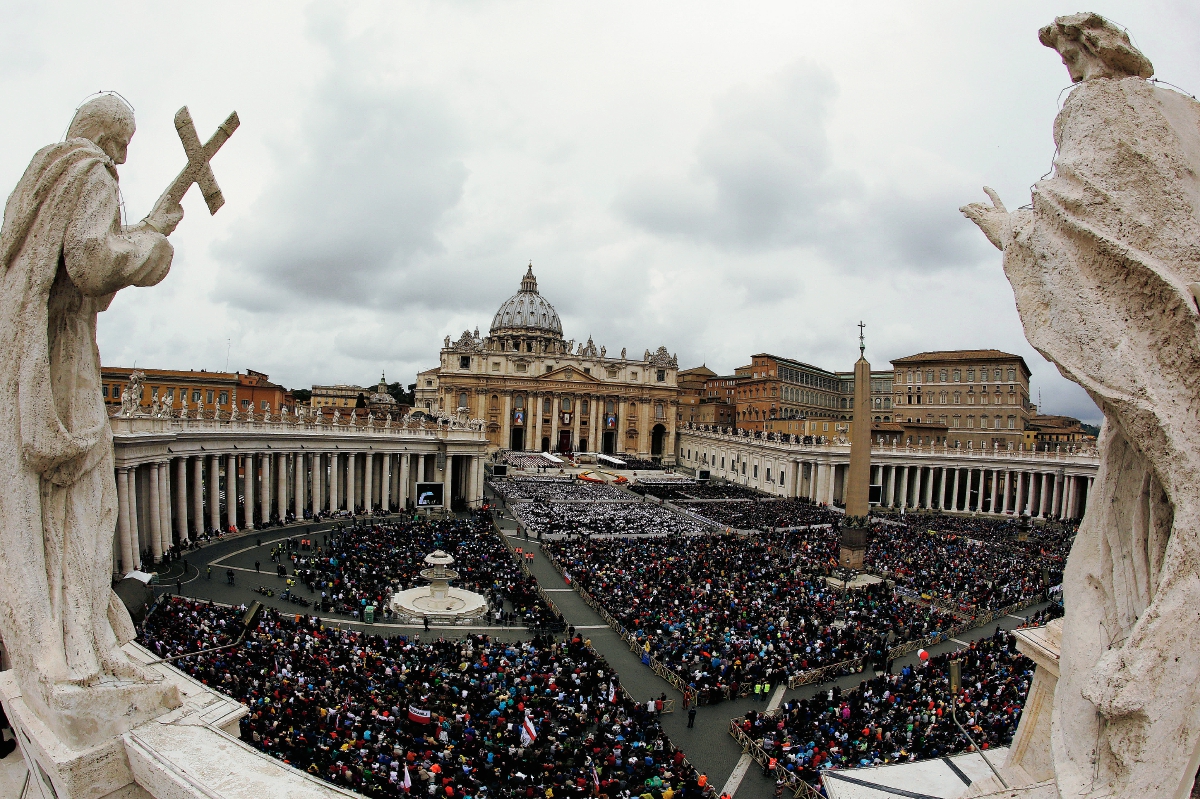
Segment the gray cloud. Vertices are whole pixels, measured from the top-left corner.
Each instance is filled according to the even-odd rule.
[[[410,281],[426,282],[433,270],[431,260],[443,252],[437,229],[447,212],[460,202],[468,173],[462,161],[464,146],[454,120],[439,95],[416,88],[378,87],[364,75],[353,46],[335,22],[319,27],[332,59],[328,73],[292,135],[275,145],[278,179],[266,188],[250,213],[215,248],[215,255],[226,264],[227,279],[221,280],[218,298],[246,310],[274,310],[292,300],[364,307],[391,303],[399,292],[408,292]]]
[[[741,87],[715,102],[713,118],[697,145],[694,162],[686,175],[643,175],[626,186],[616,198],[616,208],[628,221],[652,233],[745,252],[809,246],[843,268],[860,272],[888,266],[920,272],[975,263],[985,250],[958,213],[957,186],[931,197],[893,186],[870,189],[859,175],[835,165],[828,134],[829,112],[838,90],[831,76],[807,63],[800,61],[757,87]]]

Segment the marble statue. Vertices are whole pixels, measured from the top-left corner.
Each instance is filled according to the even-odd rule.
[[[28,705],[67,743],[81,745],[147,714],[159,714],[179,704],[179,692],[130,659],[120,648],[136,635],[128,613],[111,588],[117,501],[111,432],[102,396],[96,334],[97,317],[122,287],[155,285],[168,274],[174,252],[167,238],[184,215],[177,202],[157,205],[148,217],[131,226],[123,226],[117,167],[124,162],[135,127],[133,110],[117,96],[105,93],[79,107],[63,140],[38,150],[6,203],[0,242],[0,388],[0,485],[0,614],[0,632]],[[140,398],[140,385],[131,379],[130,404],[133,412]]]
[[[1058,51],[1075,85],[1053,125],[1057,153],[1052,176],[1034,185],[1032,207],[1008,212],[994,191],[985,189],[992,201],[962,208],[1001,251],[1028,341],[1067,377],[1083,386],[1104,413],[1098,473],[1064,575],[1065,620],[1051,731],[1054,770],[1061,797],[1183,797],[1189,794],[1200,758],[1200,453],[1195,416],[1200,405],[1200,321],[1195,295],[1200,281],[1200,102],[1149,81],[1154,69],[1121,29],[1094,13],[1060,17],[1039,32],[1041,43]]]

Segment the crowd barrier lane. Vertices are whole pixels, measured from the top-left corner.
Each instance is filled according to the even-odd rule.
[[[741,729],[740,724],[744,717],[731,719],[729,729],[730,735],[742,748],[744,753],[749,754],[764,770],[769,768],[770,756],[763,748]],[[775,778],[782,778],[787,786],[792,790],[793,799],[826,799],[823,795],[806,782],[777,762],[774,772]],[[779,712],[773,711],[769,714],[761,714],[765,717],[776,717]]]
[[[640,653],[646,652],[644,644],[633,635],[581,586],[572,580],[571,586],[584,602],[598,614],[610,628],[614,630],[630,648],[631,652]],[[664,679],[673,688],[679,691],[684,696],[684,706],[688,707],[697,702],[698,692],[688,684],[684,677],[668,667],[655,657],[651,656],[649,666],[654,673]],[[540,548],[543,555],[554,569],[561,575],[566,575],[560,563],[547,550],[544,544]]]
[[[1035,605],[1045,600],[1045,595],[1039,594],[1029,600],[1013,604],[1009,606],[982,614],[936,634],[920,639],[903,643],[889,650],[888,655],[890,660],[910,653],[916,650],[937,644],[973,629],[987,625],[998,619]]]
[[[853,672],[861,672],[864,667],[863,659],[851,659],[798,673],[789,678],[788,685],[790,690],[801,686],[825,682],[840,676],[849,669]]]

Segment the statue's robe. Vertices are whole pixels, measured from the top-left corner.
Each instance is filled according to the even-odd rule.
[[[134,633],[127,613],[111,589],[117,505],[111,434],[101,390],[95,320],[119,289],[132,285],[154,285],[168,273],[174,251],[165,237],[146,226],[123,228],[116,168],[100,148],[86,139],[70,139],[38,151],[6,204],[0,242],[0,423],[0,633],[26,691],[46,696],[56,683],[89,684],[127,663],[117,647]]]
[[[1055,122],[1056,155],[1054,176],[1035,185],[1032,207],[1012,213],[1004,238],[1004,264],[1029,342],[1068,377],[1083,386],[1104,413],[1099,470],[1087,502],[1087,511],[1066,567],[1064,635],[1053,716],[1053,755],[1060,793],[1067,798],[1112,790],[1112,796],[1186,796],[1197,769],[1200,720],[1200,315],[1190,286],[1200,279],[1200,103],[1140,78],[1087,80],[1073,90]]]

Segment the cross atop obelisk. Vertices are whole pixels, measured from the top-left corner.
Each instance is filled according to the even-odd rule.
[[[865,341],[864,332],[865,324],[860,320],[858,326],[860,329],[860,356],[865,357]]]

